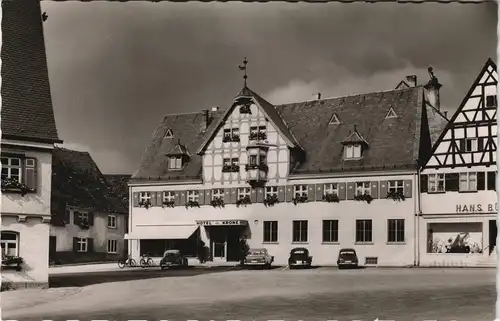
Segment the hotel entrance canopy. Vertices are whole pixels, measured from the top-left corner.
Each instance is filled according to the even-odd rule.
[[[139,225],[134,227],[132,233],[125,235],[125,239],[132,240],[157,239],[188,239],[198,228],[198,224],[187,224],[185,225]]]

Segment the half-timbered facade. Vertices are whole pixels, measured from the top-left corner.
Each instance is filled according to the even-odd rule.
[[[195,255],[197,246],[201,243],[208,247],[214,260],[234,261],[238,259],[237,242],[244,237],[251,247],[266,247],[278,264],[286,264],[290,250],[295,247],[307,247],[317,264],[336,264],[339,248],[356,248],[362,264],[387,265],[415,265],[415,223],[418,164],[429,157],[431,147],[429,91],[438,96],[439,87],[429,90],[414,85],[394,90],[274,106],[245,85],[225,112],[216,108],[200,113],[168,115],[162,119],[145,151],[139,168],[130,179],[130,190],[129,251],[134,258],[145,252],[159,256],[167,248],[179,248],[186,254]]]
[[[495,63],[490,58],[486,63],[456,112],[434,146],[432,155],[421,173],[421,211],[419,229],[420,240],[419,249],[419,260],[421,265],[479,265],[496,263],[496,223],[497,205],[496,182],[496,159],[497,125],[496,117],[497,103],[497,81],[498,77]]]
[[[49,225],[51,214],[50,200],[51,192],[52,151],[55,143],[60,143],[58,136],[53,109],[47,67],[40,6],[39,1],[3,1],[2,6],[2,56],[1,78],[2,86],[1,127],[2,131],[1,146],[1,189],[2,193],[1,214],[2,288],[15,287],[48,287],[49,253]]]

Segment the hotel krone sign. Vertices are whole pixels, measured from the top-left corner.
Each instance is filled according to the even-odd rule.
[[[244,220],[199,220],[201,221],[196,221],[197,224],[205,226],[244,226],[248,225],[248,221]]]
[[[459,213],[493,213],[498,211],[498,206],[497,202],[493,203],[488,203],[480,204],[482,203],[474,204],[456,204],[456,212]]]

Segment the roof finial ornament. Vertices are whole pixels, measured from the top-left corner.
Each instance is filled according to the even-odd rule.
[[[243,71],[244,71],[244,77],[243,75],[244,81],[244,87],[247,87],[247,64],[248,62],[246,56],[243,62],[243,66],[239,65],[239,69]]]

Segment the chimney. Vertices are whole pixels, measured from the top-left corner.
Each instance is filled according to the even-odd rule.
[[[215,106],[214,108],[213,106],[211,110],[214,112],[218,111],[219,110],[219,106]]]
[[[440,111],[440,98],[439,91],[442,86],[439,82],[437,78],[434,74],[433,72],[433,68],[429,66],[428,71],[430,78],[429,82],[425,85],[424,86],[425,97],[426,103],[430,105],[436,109],[438,111]]]
[[[321,93],[317,93],[317,99],[320,100],[321,98]]]
[[[202,131],[206,131],[209,126],[211,122],[210,110],[205,109],[203,110],[202,110],[204,117],[204,121],[202,123]]]
[[[406,76],[406,83],[411,87],[416,87],[417,83],[417,79],[416,75],[408,75],[410,76]]]

